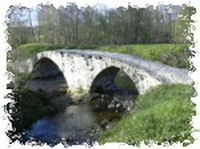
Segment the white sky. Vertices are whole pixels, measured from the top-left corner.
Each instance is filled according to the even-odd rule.
[[[6,6],[3,8],[8,8],[10,4],[11,5],[15,5],[20,4],[23,6],[32,7],[36,7],[37,4],[44,3],[44,4],[48,2],[54,4],[55,8],[56,7],[62,6],[60,5],[66,6],[67,3],[71,2],[75,2],[79,7],[89,5],[94,5],[98,3],[102,3],[109,7],[117,7],[122,6],[127,7],[128,5],[129,4],[133,6],[134,5],[141,6],[139,7],[144,7],[148,4],[156,6],[160,3],[162,3],[166,5],[172,4],[174,5],[189,4],[190,2],[190,0],[7,0]],[[33,25],[37,25],[37,21],[33,18]],[[33,15],[34,17],[34,13],[32,13],[32,17]]]
[[[75,3],[79,6],[84,6],[88,4],[89,5],[94,5],[98,3],[103,3],[110,7],[115,7],[122,6],[126,7],[130,1],[131,6],[132,5],[145,6],[147,4],[157,5],[160,1],[161,2],[165,4],[175,4],[173,5],[180,4],[189,4],[190,0],[48,0],[49,1],[48,2],[52,3],[57,7],[61,5],[66,5],[68,1],[69,2],[77,2]],[[17,4],[21,3],[21,4],[29,7],[33,7],[39,3],[42,3],[40,2],[46,3],[47,1],[47,0],[7,0],[7,4]]]

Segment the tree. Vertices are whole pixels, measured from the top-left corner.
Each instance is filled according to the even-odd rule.
[[[184,11],[180,6],[166,5],[158,5],[154,10],[152,5],[145,8],[142,8],[135,6],[128,5],[128,8],[121,7],[115,8],[108,8],[104,5],[97,5],[78,8],[75,3],[70,3],[64,7],[63,5],[56,9],[52,4],[48,3],[46,4],[41,4],[37,5],[38,25],[33,27],[32,20],[33,9],[20,6],[12,6],[9,8],[7,17],[8,19],[7,23],[8,29],[8,43],[14,48],[22,44],[34,42],[45,42],[54,44],[69,45],[90,45],[95,44],[99,45],[106,44],[114,44],[118,45],[127,44],[137,44],[160,43],[188,43],[192,40],[193,36],[191,32],[192,23],[194,22],[190,17],[197,12],[195,8],[189,6],[184,8]],[[182,16],[178,18],[178,14],[182,14]]]
[[[52,4],[44,4],[46,5],[41,4],[39,5],[38,6],[38,16],[39,32],[40,36],[39,41],[42,42],[52,43],[56,43],[57,39],[55,38],[57,37],[56,32],[56,28],[55,28],[57,24],[56,9]]]
[[[32,22],[31,13],[31,9],[28,8],[23,6],[17,5],[15,6],[13,5],[12,4],[8,10],[6,25],[7,23],[7,32],[8,38],[7,42],[10,44],[13,49],[17,48],[19,45],[29,43],[34,41],[34,36]]]
[[[174,38],[174,42],[179,43],[191,43],[193,41],[193,37],[192,28],[194,27],[193,22],[194,24],[194,20],[192,20],[192,14],[193,16],[196,12],[196,8],[195,8],[191,6],[188,6],[184,8],[183,12],[178,19],[178,21],[176,23],[176,30],[177,30]]]

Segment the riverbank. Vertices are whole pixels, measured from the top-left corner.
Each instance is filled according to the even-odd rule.
[[[113,127],[105,132],[101,137],[99,141],[102,144],[109,142],[124,142],[131,145],[139,145],[143,139],[145,144],[149,144],[152,139],[156,144],[161,144],[163,143],[167,144],[171,144],[179,142],[183,143],[184,146],[192,143],[196,140],[191,136],[194,129],[191,124],[192,116],[196,115],[195,114],[195,105],[191,102],[190,98],[195,95],[195,91],[193,87],[189,85],[174,84],[172,85],[163,85],[158,87],[139,97],[133,110],[130,114],[122,118],[122,120],[118,123],[116,127]]]
[[[125,92],[130,90],[132,86],[128,85],[129,89],[120,90],[118,89],[115,97],[112,95],[96,93],[97,94],[86,94],[79,89],[76,93],[73,94],[67,91],[67,83],[62,75],[40,79],[32,78],[31,75],[25,74],[17,74],[15,77],[15,81],[8,86],[13,90],[11,98],[14,101],[7,105],[9,110],[13,109],[10,114],[11,116],[13,129],[7,134],[13,142],[19,138],[20,142],[24,143],[27,141],[42,141],[41,144],[46,143],[54,145],[63,142],[71,144],[81,144],[87,140],[90,142],[97,141],[105,130],[115,125],[121,118],[124,112],[129,111],[133,108],[137,95],[129,94],[129,93],[124,96]],[[117,79],[119,83],[128,77],[121,71]],[[66,131],[66,135],[61,135],[51,127],[57,130],[62,129],[62,132]],[[85,127],[80,129],[79,125],[80,121],[85,123]],[[44,126],[48,125],[50,129],[45,128],[39,129]],[[69,128],[66,122],[71,126]],[[19,135],[18,138],[14,136]],[[89,119],[88,121],[84,117]],[[50,137],[43,137],[48,136]]]
[[[77,105],[86,105],[90,108],[82,108],[94,112],[96,116],[95,121],[100,125],[90,125],[93,129],[86,131],[84,131],[81,139],[84,143],[87,134],[89,134],[92,142],[96,140],[101,144],[109,142],[121,142],[138,146],[143,140],[148,145],[150,140],[152,140],[159,144],[165,143],[170,144],[180,142],[186,145],[193,143],[195,141],[192,136],[192,132],[195,131],[190,123],[195,113],[194,109],[195,105],[191,102],[190,98],[195,95],[195,91],[192,85],[184,85],[178,84],[166,85],[162,85],[150,91],[143,95],[139,95],[136,102],[132,102],[133,106],[134,107],[128,108],[124,111],[129,111],[121,118],[121,113],[124,109],[122,105],[125,104],[129,106],[128,100],[120,101],[113,98],[111,100],[106,97],[101,95],[95,99],[95,97],[88,99],[84,102],[84,99],[80,100],[76,103],[72,101],[70,96],[65,94],[63,90],[59,91],[60,86],[62,88],[65,82],[57,80],[46,81],[38,83],[38,80],[28,82],[32,85],[32,91],[37,92],[37,95],[30,91],[22,92],[21,91],[20,96],[14,96],[17,104],[13,109],[18,109],[18,112],[14,112],[11,114],[13,119],[14,128],[25,130],[32,124],[36,122],[34,126],[39,123],[37,120],[43,117],[47,114],[54,115],[58,112],[67,110],[71,107],[77,109]],[[73,140],[79,139],[78,134],[68,137],[64,137],[57,139],[57,143],[65,141],[73,144]],[[20,114],[20,124],[17,120],[19,117],[14,117]],[[34,116],[30,117],[34,111]],[[89,106],[86,102],[90,101]],[[44,120],[45,124],[49,121]],[[104,110],[102,113],[102,108],[106,108]],[[110,111],[115,113],[109,114]],[[49,91],[45,89],[49,87]],[[77,112],[76,115],[80,118]]]

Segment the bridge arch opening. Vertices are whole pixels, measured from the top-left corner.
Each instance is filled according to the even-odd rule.
[[[34,65],[31,75],[31,78],[34,79],[51,79],[60,78],[65,79],[64,76],[59,68],[56,63],[51,60],[48,58],[41,58],[41,59],[37,61]]]
[[[67,86],[67,81],[62,72],[59,68],[57,64],[50,59],[45,57],[43,58],[42,58],[35,63],[30,77],[33,83],[36,87],[35,87],[37,90],[40,89],[46,90],[48,92],[61,90],[67,92],[68,84]]]
[[[90,93],[93,94],[95,93],[112,95],[113,96],[117,95],[122,96],[130,96],[128,95],[134,96],[138,96],[139,93],[134,83],[130,77],[129,78],[128,74],[121,69],[117,67],[112,66],[103,70],[97,75],[92,84],[90,89]]]

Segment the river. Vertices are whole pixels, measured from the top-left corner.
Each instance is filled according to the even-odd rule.
[[[129,96],[126,91],[122,94],[119,94],[115,96],[103,95],[90,96],[77,99],[73,101],[66,93],[63,89],[66,82],[62,79],[58,80],[32,80],[27,83],[32,91],[37,92],[42,90],[47,98],[49,98],[50,104],[48,104],[44,107],[47,112],[45,116],[38,120],[30,126],[22,136],[20,140],[24,143],[29,142],[35,143],[40,145],[46,143],[51,146],[61,143],[65,146],[87,143],[87,144],[91,145],[100,138],[101,134],[107,129],[114,127],[126,112],[131,110],[134,106],[133,98],[136,99],[136,96]]]

